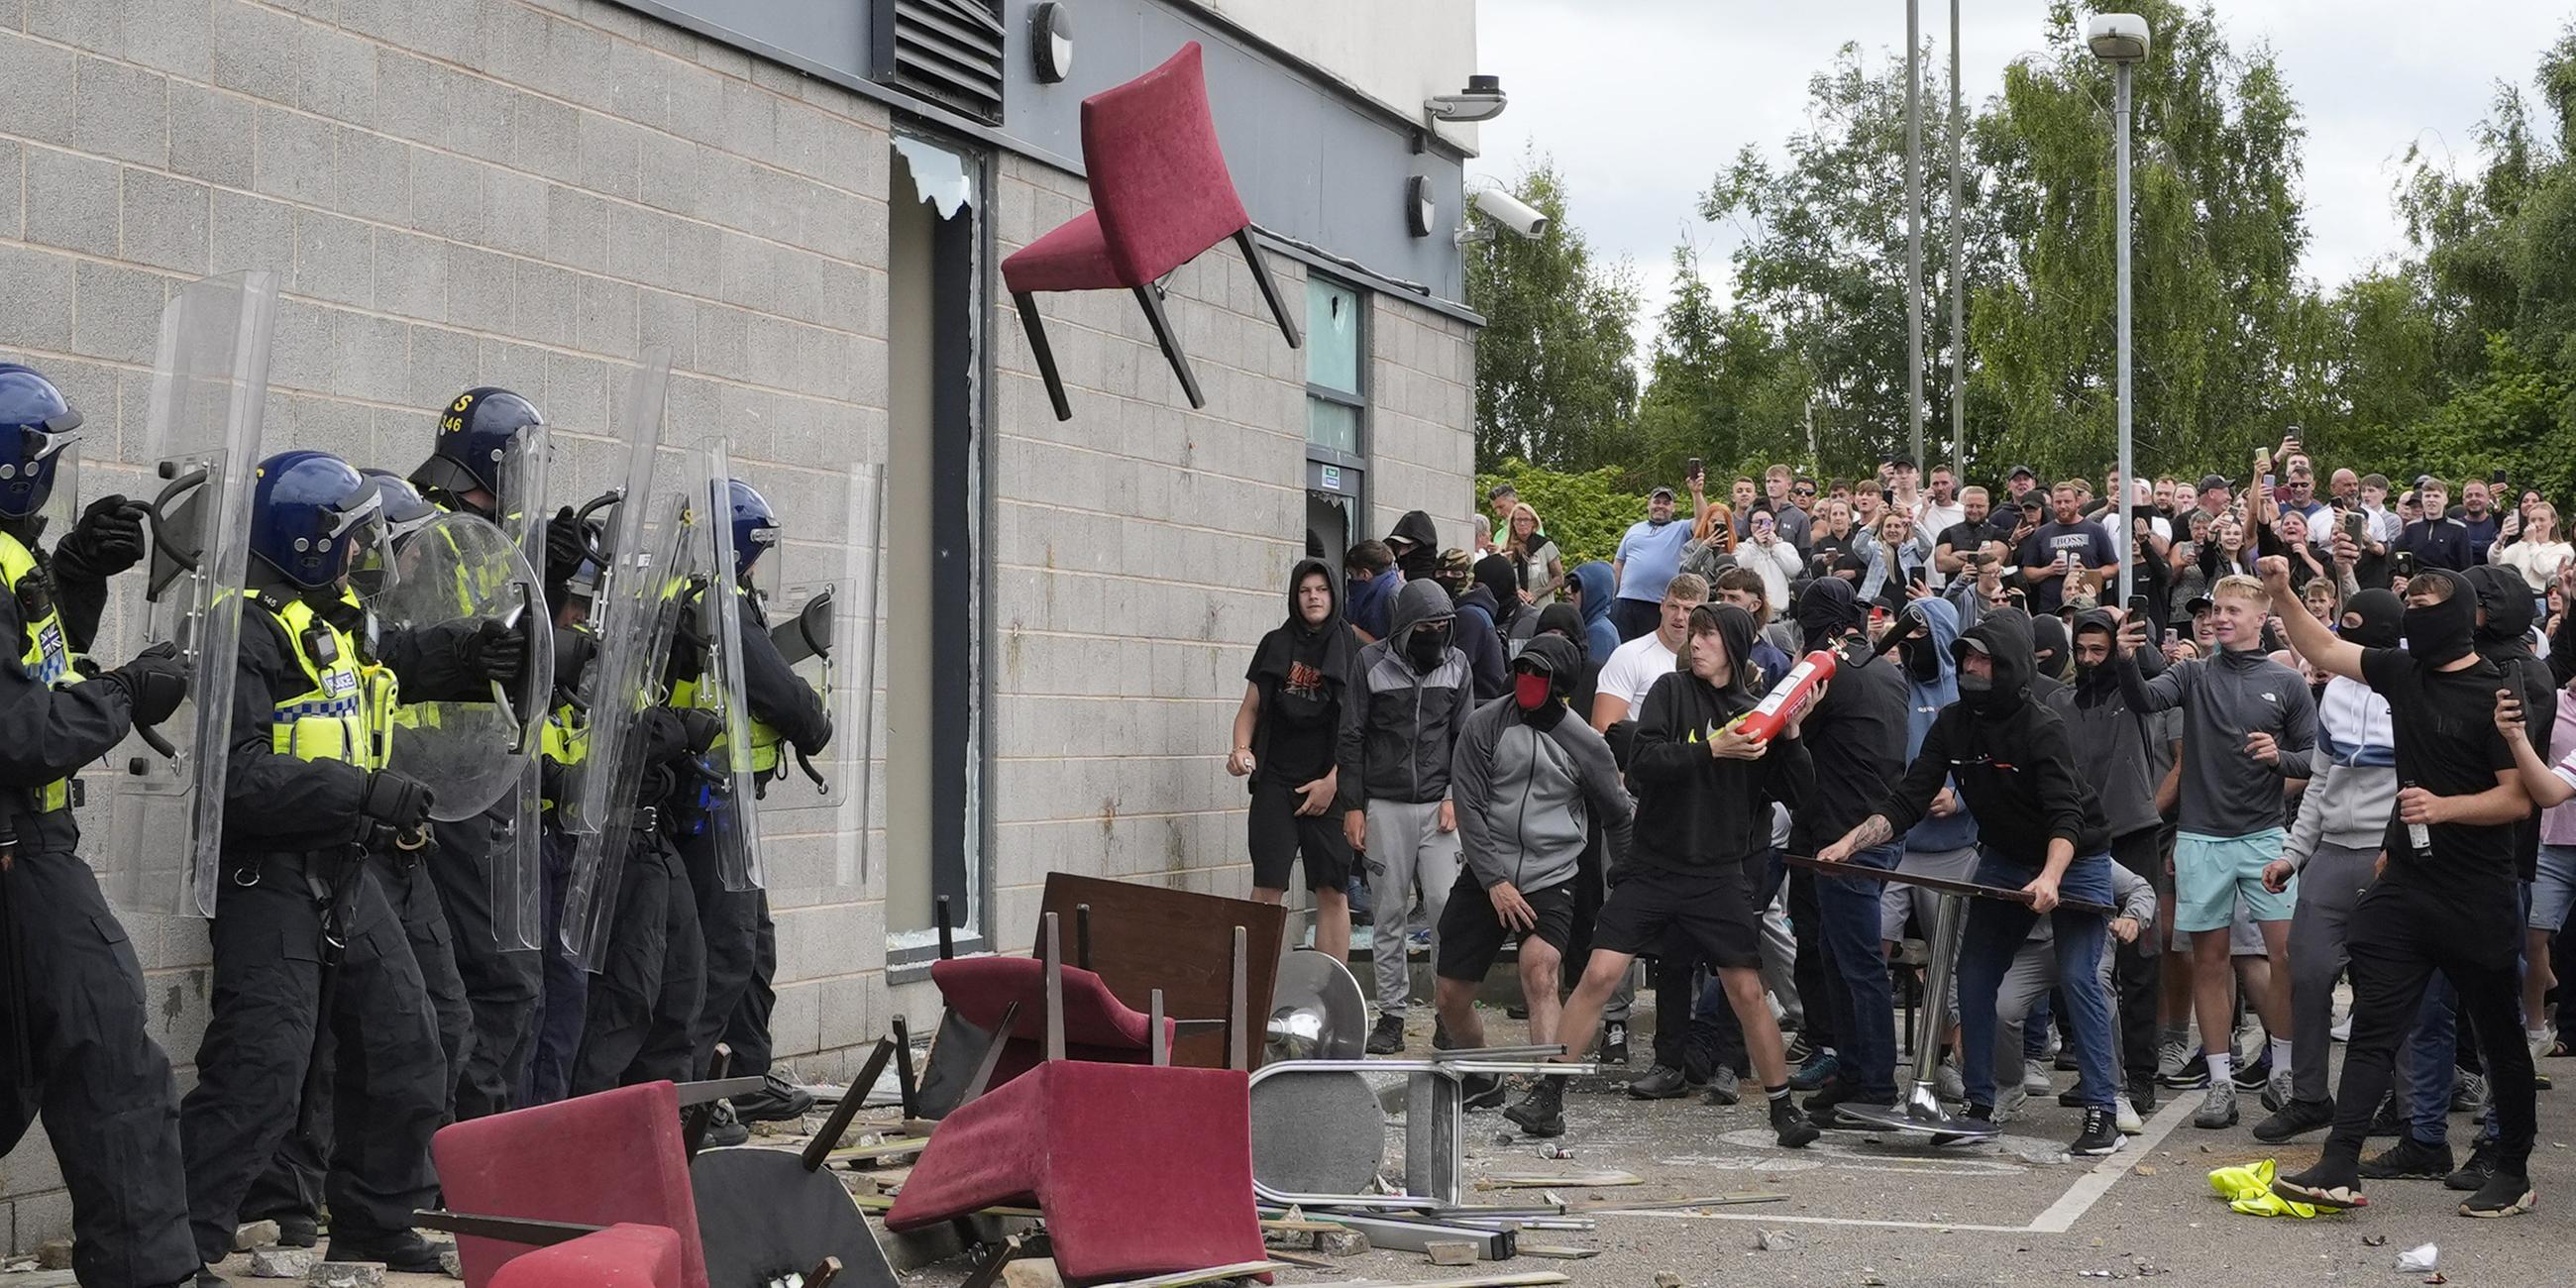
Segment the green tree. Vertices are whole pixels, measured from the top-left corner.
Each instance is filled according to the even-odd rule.
[[[1521,238],[1487,220],[1481,225],[1496,235],[1467,246],[1465,267],[1468,302],[1487,318],[1477,344],[1475,427],[1477,467],[1488,470],[1510,457],[1557,469],[1591,469],[1630,445],[1637,390],[1633,329],[1639,298],[1633,270],[1625,261],[1603,265],[1568,216],[1567,188],[1549,158],[1532,155],[1510,191],[1521,200],[1549,215],[1546,231],[1536,239]]]
[[[1660,317],[1651,376],[1639,408],[1634,446],[1625,456],[1638,467],[1638,482],[1678,484],[1688,457],[1701,457],[1711,474],[1756,468],[1768,460],[1808,459],[1804,426],[1805,404],[1814,383],[1813,372],[1787,346],[1762,314],[1746,307],[1723,307],[1700,271],[1695,252],[1685,245],[1674,252],[1676,283],[1673,297]]]

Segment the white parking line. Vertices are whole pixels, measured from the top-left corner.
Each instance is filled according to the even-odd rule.
[[[2146,1134],[2130,1140],[2120,1152],[2103,1158],[2026,1228],[2031,1233],[2064,1233],[2138,1162],[2147,1156],[2196,1108],[2188,1097],[2177,1096],[2148,1122]]]

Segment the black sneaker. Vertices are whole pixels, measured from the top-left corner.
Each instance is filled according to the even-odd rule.
[[[815,1099],[810,1093],[775,1072],[763,1074],[763,1084],[760,1089],[747,1095],[732,1097],[731,1101],[736,1117],[743,1122],[790,1121],[802,1118],[815,1108]]]
[[[2321,1162],[2297,1174],[2276,1177],[2272,1187],[2274,1194],[2282,1198],[2334,1211],[2368,1206],[2368,1201],[2349,1166],[2338,1167]]]
[[[2474,1145],[2467,1161],[2444,1178],[2445,1187],[2456,1191],[2471,1192],[2482,1190],[2497,1170],[2497,1150],[2495,1141],[2481,1140]]]
[[[1822,1083],[1805,1101],[1803,1106],[1810,1115],[1821,1115],[1837,1105],[1859,1099],[1859,1089],[1856,1083],[1838,1074]]]
[[[381,1237],[361,1238],[334,1234],[323,1260],[333,1262],[377,1262],[396,1272],[445,1275],[441,1253],[455,1250],[455,1244],[445,1241],[431,1242],[410,1229]]]
[[[1618,1020],[1605,1023],[1598,1062],[1623,1066],[1629,1063],[1629,1027],[1626,1021]]]
[[[1800,1111],[1786,1095],[1770,1100],[1770,1118],[1779,1145],[1784,1148],[1802,1148],[1821,1136],[1821,1130]]]
[[[1534,1081],[1522,1099],[1504,1110],[1502,1115],[1529,1135],[1543,1138],[1561,1136],[1565,1129],[1562,1113],[1563,1080],[1555,1077],[1541,1077]]]
[[[1405,1043],[1404,1022],[1401,1016],[1382,1013],[1375,1023],[1365,1047],[1366,1053],[1370,1055],[1391,1055],[1401,1052]]]
[[[1791,1032],[1787,1037],[1785,1045],[1786,1061],[1792,1065],[1803,1065],[1814,1056],[1814,1048],[1810,1046],[1803,1032]]]
[[[2080,1108],[2086,1104],[2080,1080],[2078,1084],[2058,1093],[2057,1102],[2061,1107]]]
[[[1445,1020],[1435,1019],[1435,1026],[1432,1042],[1433,1051],[1442,1051],[1454,1049],[1454,1045],[1445,1024]]]
[[[1969,1102],[1957,1116],[1960,1120],[1974,1122],[1991,1126],[1994,1121],[1993,1105]],[[1935,1133],[1929,1137],[1929,1143],[1935,1146],[1943,1146],[1981,1138]]]
[[[2106,1107],[2089,1107],[2084,1112],[2081,1132],[2069,1148],[2069,1155],[2080,1157],[2098,1157],[2115,1152],[2125,1144],[2126,1138],[2117,1128],[2114,1111]]]
[[[2157,1083],[2152,1075],[2132,1076],[2128,1081],[2128,1094],[2134,1108],[2142,1115],[2154,1112],[2158,1102]]]
[[[2194,1054],[2176,1073],[2168,1075],[2160,1074],[2157,1080],[2160,1085],[2172,1089],[2204,1089],[2210,1082],[2205,1054]]]
[[[229,1282],[209,1266],[201,1266],[193,1278],[193,1288],[230,1288]]]
[[[1714,1068],[1705,1085],[1703,1103],[1715,1106],[1732,1106],[1741,1102],[1741,1077],[1732,1067],[1721,1064]]]
[[[1839,1073],[1840,1067],[1837,1053],[1828,1050],[1818,1052],[1805,1061],[1791,1078],[1789,1084],[1794,1091],[1807,1092],[1818,1090]]]
[[[318,1221],[309,1214],[294,1213],[272,1216],[279,1229],[278,1246],[288,1248],[312,1248],[318,1245],[319,1237]]]
[[[2407,1123],[2400,1113],[2394,1094],[2392,1093],[2382,1100],[2366,1133],[2371,1138],[2402,1138],[2408,1134]]]
[[[2537,1198],[2536,1191],[2526,1175],[2519,1172],[2496,1171],[2458,1210],[2461,1216],[2481,1218],[2503,1218],[2530,1212],[2536,1207]]]
[[[2453,1170],[2454,1154],[2447,1144],[2431,1144],[2420,1141],[2410,1134],[2388,1150],[2362,1161],[2359,1168],[2360,1176],[2367,1179],[2409,1179],[2442,1180]]]
[[[1467,1110],[1479,1110],[1502,1106],[1507,1096],[1507,1089],[1501,1075],[1467,1074],[1462,1078],[1463,1108]]]
[[[1625,1090],[1630,1097],[1642,1100],[1654,1100],[1680,1098],[1688,1095],[1689,1087],[1681,1070],[1668,1065],[1656,1064],[1644,1075],[1627,1083]]]
[[[2317,1129],[2330,1126],[2334,1118],[2334,1107],[2331,1102],[2294,1099],[2254,1127],[2252,1133],[2257,1140],[2267,1143],[2280,1143]]]
[[[2272,1064],[2268,1050],[2251,1063],[2241,1063],[2235,1066],[2231,1073],[2231,1080],[2240,1091],[2255,1092],[2262,1090],[2268,1081],[2272,1070]]]

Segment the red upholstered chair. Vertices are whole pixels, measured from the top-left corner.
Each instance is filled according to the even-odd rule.
[[[1030,1005],[1045,995],[1047,961],[1043,958],[976,957],[933,962],[932,977],[949,1009],[984,1033],[995,1032],[1012,1003],[1021,1003],[991,1080],[993,1085],[1007,1083],[1044,1061],[1048,1022],[1044,1007]],[[1108,1063],[1142,1064],[1153,1062],[1152,1017],[1129,1008],[1112,995],[1096,972],[1064,965],[1060,969],[1065,1059]],[[1163,1018],[1165,1052],[1180,1030],[1177,1021]]]
[[[454,1124],[438,1130],[431,1146],[445,1202],[453,1211],[596,1225],[638,1224],[671,1230],[677,1247],[677,1288],[709,1288],[675,1087],[658,1081]],[[534,1253],[528,1245],[466,1235],[457,1240],[467,1288],[502,1288],[497,1272]]]
[[[517,1256],[489,1276],[489,1288],[681,1288],[681,1237],[669,1227],[619,1223],[599,1232]]]
[[[1164,310],[1158,280],[1229,236],[1235,241],[1292,349],[1302,345],[1299,332],[1249,232],[1250,222],[1230,177],[1210,113],[1199,44],[1192,40],[1155,70],[1083,100],[1080,133],[1094,208],[1005,258],[1002,266],[1058,420],[1072,415],[1033,296],[1037,293],[1127,288],[1134,293],[1194,409],[1206,403]]]
[[[934,1131],[885,1221],[893,1231],[923,1228],[996,1204],[1034,1204],[1042,1211],[1058,1271],[1070,1282],[1097,1282],[1264,1260],[1251,1176],[1248,1073],[1239,1069],[1206,1069],[1052,1060],[956,1109]]]

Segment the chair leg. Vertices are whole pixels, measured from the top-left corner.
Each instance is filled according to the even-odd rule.
[[[1165,356],[1174,369],[1193,408],[1205,408],[1205,399],[1164,311],[1161,295],[1152,284],[1134,288],[1134,292],[1147,317]]]
[[[1072,414],[1053,355],[1044,331],[1043,324],[1032,294],[1027,292],[1013,292],[1013,298],[1056,417],[1060,421],[1070,420]],[[943,941],[947,927],[943,919]]]
[[[1289,348],[1296,349],[1302,347],[1301,332],[1266,266],[1266,261],[1247,227],[1234,233],[1234,241],[1243,255],[1268,306],[1285,335]]]

